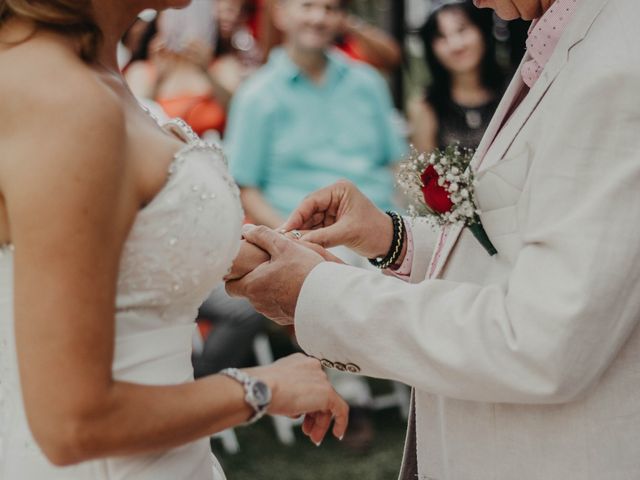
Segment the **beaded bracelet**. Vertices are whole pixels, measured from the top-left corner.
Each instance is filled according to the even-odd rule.
[[[400,256],[402,251],[406,236],[406,233],[404,223],[401,217],[398,213],[391,211],[384,212],[391,217],[393,226],[393,234],[391,246],[386,256],[381,259],[378,258],[368,259],[371,265],[381,269],[385,269],[396,263]]]

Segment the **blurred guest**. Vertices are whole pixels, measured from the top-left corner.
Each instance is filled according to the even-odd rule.
[[[432,4],[430,13],[420,32],[425,47],[426,59],[432,78],[431,84],[423,97],[410,101],[407,110],[410,126],[412,142],[419,151],[428,151],[458,142],[463,147],[476,149],[499,101],[506,78],[496,62],[494,40],[492,34],[493,21],[491,11],[475,9],[470,0],[435,0]]]
[[[253,0],[215,0],[216,7],[217,31],[213,62],[208,71],[228,93],[228,100],[233,95],[241,83],[249,76],[262,64],[263,54],[254,36],[254,32],[249,24],[250,15],[255,11],[255,4]]]
[[[157,16],[157,11],[148,9],[141,13],[122,38],[118,48],[118,63],[123,72],[132,64],[138,61],[147,60],[149,55],[149,45],[151,40],[157,33],[157,26],[156,22]]]
[[[390,71],[400,66],[402,59],[401,47],[396,40],[384,30],[367,22],[358,16],[351,14],[345,14],[335,41],[335,46],[352,58],[369,64],[383,71]],[[282,42],[282,30],[278,28],[274,20],[273,12],[278,0],[260,0],[261,5],[258,34],[263,50],[268,51]]]
[[[331,47],[344,21],[344,5],[338,0],[279,0],[274,10],[275,23],[285,34],[284,48],[275,49],[271,52],[268,63],[243,85],[233,99],[225,142],[231,170],[241,189],[241,197],[246,214],[252,222],[274,228],[279,226],[305,196],[320,187],[341,178],[348,178],[361,187],[382,209],[391,209],[394,191],[391,165],[404,153],[406,146],[393,120],[394,113],[386,84],[378,72],[366,64],[352,61]],[[366,450],[373,437],[373,428],[365,409],[371,399],[369,388],[363,379],[349,375],[331,378],[335,388],[353,405],[364,408],[353,409],[345,444],[355,450]],[[346,257],[346,250],[337,254],[350,263],[358,263],[363,259],[353,255]]]
[[[209,322],[212,327],[204,339],[202,352],[193,355],[194,377],[198,378],[217,373],[225,368],[232,367],[238,368],[248,366],[253,353],[253,341],[256,335],[266,329],[266,319],[254,310],[247,300],[229,297],[226,293],[224,287],[217,287],[200,308],[198,317],[200,321]]]
[[[353,14],[345,14],[342,24],[341,32],[336,41],[336,46],[350,57],[367,63],[383,71],[389,72],[400,66],[402,59],[402,54],[400,46],[396,40],[384,30]]]
[[[245,211],[252,221],[276,228],[307,194],[327,183],[340,178],[349,178],[367,192],[381,208],[391,208],[394,188],[390,167],[404,152],[405,145],[393,120],[394,113],[386,84],[375,70],[361,63],[351,61],[331,48],[344,19],[343,4],[338,0],[280,0],[274,11],[276,24],[285,34],[284,48],[275,49],[271,54],[268,63],[243,85],[232,103],[226,142],[232,172],[241,187]]]
[[[159,18],[158,33],[152,43],[149,61],[133,63],[127,70],[126,77],[134,93],[139,97],[149,99],[160,105],[168,117],[181,117],[200,135],[210,132],[223,132],[226,121],[226,110],[232,95],[241,81],[259,65],[260,56],[245,44],[232,42],[236,32],[241,30],[246,20],[245,7],[248,0],[197,0],[183,10],[166,12]]]

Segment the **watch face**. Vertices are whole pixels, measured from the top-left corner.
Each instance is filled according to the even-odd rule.
[[[271,393],[269,388],[264,382],[260,381],[255,381],[252,386],[252,394],[255,399],[260,407],[265,406],[269,404],[271,400]]]

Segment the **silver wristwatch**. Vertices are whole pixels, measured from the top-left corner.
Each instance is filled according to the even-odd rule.
[[[243,385],[245,392],[244,400],[253,408],[255,413],[245,424],[250,424],[260,419],[266,413],[271,401],[271,391],[269,387],[266,383],[247,374],[235,368],[227,368],[218,373],[225,375],[237,381]]]

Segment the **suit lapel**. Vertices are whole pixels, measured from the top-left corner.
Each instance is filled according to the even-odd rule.
[[[484,171],[494,165],[501,160],[525,124],[537,107],[551,85],[567,62],[570,49],[583,39],[593,22],[608,0],[595,1],[591,0],[583,0],[574,17],[567,27],[567,30],[560,40],[553,54],[546,65],[542,74],[531,90],[526,95],[520,104],[514,111],[497,135],[493,135],[495,139],[486,150],[475,166],[478,176]],[[518,72],[512,84],[524,89],[524,84]],[[527,55],[523,62],[531,58]]]
[[[543,73],[505,123],[505,118],[511,110],[514,103],[525,87],[520,75],[521,64],[498,107],[481,141],[471,165],[479,177],[488,168],[500,161],[538,105],[553,82],[567,62],[570,49],[582,40],[598,15],[609,0],[582,0],[579,8],[544,69]],[[464,227],[460,223],[443,228],[439,244],[434,253],[428,272],[428,278],[438,278]],[[529,60],[526,55],[522,62]]]
[[[484,134],[471,162],[471,169],[475,171],[482,162],[490,147],[501,128],[512,106],[525,86],[519,73],[523,63],[528,58],[524,57],[522,61],[501,100]]]

